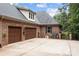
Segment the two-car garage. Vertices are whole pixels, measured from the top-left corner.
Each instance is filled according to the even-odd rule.
[[[8,43],[12,43],[17,42],[22,40],[22,36],[23,32],[22,34],[22,28],[20,27],[9,26],[8,29]],[[37,37],[36,36],[36,28],[28,28],[26,27],[24,31],[25,35],[24,33],[25,39],[29,39]]]

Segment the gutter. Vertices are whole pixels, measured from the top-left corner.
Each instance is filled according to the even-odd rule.
[[[34,25],[39,25],[36,23],[32,23],[31,21],[27,21],[27,19],[25,19],[23,20],[11,17],[2,15],[0,15],[2,18],[3,16],[5,20],[7,18],[9,20],[15,21],[23,23],[33,24]]]
[[[29,19],[25,19],[23,20],[12,17],[1,15],[0,15],[2,18],[3,20],[3,18],[6,19],[7,18],[9,20],[15,21],[23,23],[31,24],[41,26],[53,25],[54,26],[60,26],[60,24],[46,24],[34,23],[31,21],[26,21]]]

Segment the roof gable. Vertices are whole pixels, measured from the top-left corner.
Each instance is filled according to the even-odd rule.
[[[56,20],[51,17],[48,13],[44,11],[39,11],[41,12],[37,12],[36,16],[38,20],[40,23],[41,24],[59,24]]]

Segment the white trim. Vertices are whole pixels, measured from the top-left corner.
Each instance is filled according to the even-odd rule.
[[[32,21],[36,21],[33,19],[28,19],[28,20]]]
[[[20,11],[27,19],[31,21],[35,21],[35,19],[31,19],[29,17],[29,11],[21,10]],[[33,17],[35,18],[35,16]]]

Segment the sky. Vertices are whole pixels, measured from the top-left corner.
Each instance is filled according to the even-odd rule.
[[[40,11],[46,11],[48,13],[50,13],[48,14],[52,16],[52,17],[59,12],[58,9],[58,8],[62,7],[62,3],[17,3],[19,4],[15,4],[17,5],[25,7],[30,9],[35,12]]]

